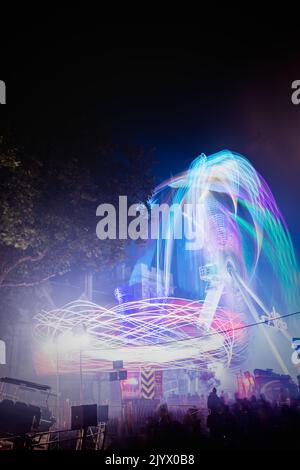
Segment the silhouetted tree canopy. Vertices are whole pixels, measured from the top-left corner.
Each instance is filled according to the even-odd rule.
[[[64,274],[74,267],[82,270],[97,271],[121,258],[126,244],[125,240],[110,240],[100,241],[96,236],[96,207],[102,203],[118,204],[118,195],[127,195],[129,202],[145,202],[150,194],[153,187],[151,172],[151,155],[145,155],[142,149],[107,144],[94,146],[91,151],[85,147],[74,149],[74,143],[42,152],[30,152],[24,148],[18,148],[1,137],[0,145],[0,287],[34,286],[55,276]]]

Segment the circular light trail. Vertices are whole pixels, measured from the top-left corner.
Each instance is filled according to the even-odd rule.
[[[54,373],[58,360],[60,372],[78,372],[79,351],[82,356],[85,371],[98,371],[111,370],[113,360],[124,360],[124,367],[135,370],[146,364],[165,369],[184,367],[203,369],[209,364],[217,362],[228,366],[238,358],[238,362],[244,359],[247,342],[247,332],[243,330],[235,331],[236,328],[243,325],[239,314],[218,308],[214,320],[209,328],[201,318],[202,302],[178,298],[156,298],[129,302],[108,308],[86,301],[75,301],[59,309],[40,313],[35,318],[34,336],[38,344],[36,359],[37,368],[40,373],[49,374]],[[83,323],[86,328],[86,336],[82,337],[72,333]]]

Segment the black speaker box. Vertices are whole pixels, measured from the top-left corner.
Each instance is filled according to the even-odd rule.
[[[98,408],[98,421],[101,422],[107,423],[108,422],[108,418],[109,406],[107,405],[100,405]]]
[[[110,372],[109,375],[109,380],[112,381],[117,381],[118,379],[118,372]]]
[[[0,404],[0,432],[3,432],[11,434],[24,434],[30,432],[32,428],[37,429],[40,419],[41,413],[40,408],[32,405],[27,405],[26,403],[20,402],[13,403],[11,400],[3,400]]]
[[[118,372],[119,376],[119,380],[126,380],[127,378],[127,370],[122,370]]]
[[[97,407],[96,403],[91,405],[87,405],[73,406],[71,408],[71,430],[77,430],[82,428],[86,428],[90,426],[97,426]]]
[[[118,361],[113,361],[113,369],[118,370],[118,369],[122,369],[123,367],[123,361],[121,360],[116,360]]]

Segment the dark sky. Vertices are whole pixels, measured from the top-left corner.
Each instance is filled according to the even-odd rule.
[[[27,143],[54,141],[59,145],[65,140],[98,135],[116,142],[130,142],[155,150],[156,163],[155,172],[157,181],[186,168],[194,157],[203,152],[208,154],[227,148],[245,154],[267,180],[288,223],[294,241],[300,254],[300,218],[298,214],[300,169],[300,144],[299,139],[300,107],[291,103],[291,82],[300,78],[300,26],[293,18],[289,18],[288,30],[276,22],[261,20],[256,16],[223,21],[222,11],[208,23],[200,15],[198,24],[101,24],[98,16],[93,20],[84,18],[73,20],[65,10],[46,15],[32,27],[13,28],[2,42],[1,78],[7,82],[7,103],[5,110],[1,106],[1,126],[7,126]]]

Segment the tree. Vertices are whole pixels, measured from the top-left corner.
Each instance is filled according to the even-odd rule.
[[[153,186],[151,171],[151,157],[144,154],[141,149],[108,145],[98,147],[89,153],[75,153],[50,152],[42,158],[38,155],[30,155],[23,149],[19,149],[0,138],[0,287],[27,287],[37,285],[53,277],[66,273],[74,266],[83,271],[98,271],[123,257],[126,240],[110,240],[100,241],[96,236],[96,207],[102,202],[117,203],[118,195],[126,195],[131,202],[146,202]]]

